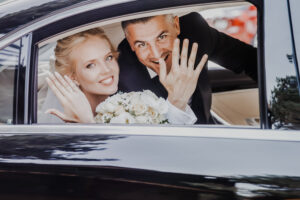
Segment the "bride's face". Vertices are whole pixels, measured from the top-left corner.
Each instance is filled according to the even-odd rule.
[[[115,93],[118,89],[119,71],[118,63],[117,62],[110,47],[110,45],[106,39],[98,38],[100,37],[90,36],[83,42],[75,46],[70,54],[72,62],[75,66],[75,74],[74,79],[80,84],[80,88],[86,93],[97,95],[110,95]]]

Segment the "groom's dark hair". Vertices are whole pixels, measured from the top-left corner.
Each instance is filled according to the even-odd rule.
[[[121,23],[122,28],[125,34],[126,34],[126,29],[128,25],[133,24],[141,23],[145,23],[152,19],[153,18],[157,16],[148,16],[150,17],[146,17],[134,19],[123,21]],[[171,14],[166,14],[163,16],[169,17],[173,17],[173,15]]]
[[[145,23],[147,22],[155,16],[149,16],[151,17],[146,17],[129,20],[123,21],[122,20],[121,25],[124,32],[125,32],[126,29],[128,25],[132,24],[141,23]]]

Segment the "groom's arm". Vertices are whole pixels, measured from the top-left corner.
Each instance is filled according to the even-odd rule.
[[[199,45],[199,51],[197,57],[199,59],[206,53],[211,61],[215,62],[220,65],[236,73],[240,73],[244,72],[254,80],[257,80],[257,48],[256,48],[230,36],[223,33],[209,26],[203,17],[198,13],[193,12],[180,18],[181,37],[189,38],[191,42],[197,42]]]

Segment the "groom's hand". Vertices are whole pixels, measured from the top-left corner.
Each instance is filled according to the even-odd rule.
[[[167,75],[166,62],[162,59],[159,60],[160,66],[160,72],[159,77],[160,81],[165,88],[168,92],[168,101],[178,108],[184,110],[189,100],[193,94],[195,90],[198,80],[198,78],[207,60],[208,56],[205,54],[195,69],[194,70],[196,56],[198,47],[197,43],[194,43],[189,58],[188,57],[188,46],[189,42],[187,38],[184,40],[180,57],[179,61],[179,43],[180,43],[179,39],[175,39],[172,54],[172,66],[169,73]]]

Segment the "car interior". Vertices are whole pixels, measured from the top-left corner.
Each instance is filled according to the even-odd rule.
[[[214,63],[210,62],[208,63],[209,73],[213,93],[212,98],[212,102],[211,113],[215,120],[220,124],[230,126],[245,126],[258,127],[260,126],[259,117],[259,100],[257,84],[244,74],[236,74]],[[203,16],[222,18],[222,16],[214,16],[213,13],[220,13],[220,11],[214,12],[214,9],[240,9],[251,5],[250,3],[244,2],[237,3],[211,4],[184,8],[169,9],[150,12],[152,13],[140,13],[122,17],[115,19],[111,19],[81,26],[54,36],[39,43],[38,66],[38,120],[45,111],[43,106],[49,92],[45,79],[48,75],[48,71],[54,72],[54,50],[57,40],[81,31],[96,27],[101,27],[109,38],[116,49],[118,45],[125,37],[121,27],[121,21],[148,16],[152,16],[170,13],[181,16],[191,12],[198,12]],[[251,43],[255,46],[255,40]]]

